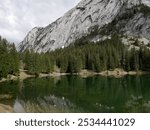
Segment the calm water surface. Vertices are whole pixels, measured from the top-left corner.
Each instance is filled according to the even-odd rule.
[[[14,112],[95,112],[93,113],[102,112],[150,112],[150,75],[145,75],[143,76],[128,76],[121,78],[107,77],[97,76],[85,78],[82,78],[78,76],[65,76],[54,78],[35,78],[27,79],[23,81],[16,81],[12,82],[12,81],[0,83],[0,103],[13,106]]]

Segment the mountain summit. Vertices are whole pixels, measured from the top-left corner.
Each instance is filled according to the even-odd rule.
[[[25,38],[19,45],[19,48],[21,52],[22,52],[27,49],[32,49],[36,52],[45,52],[57,49],[58,48],[66,47],[72,43],[73,43],[78,39],[82,38],[82,37],[90,34],[92,29],[93,30],[100,30],[99,34],[92,37],[92,38],[96,40],[101,38],[105,36],[110,36],[111,34],[112,33],[116,31],[120,34],[120,33],[126,35],[134,36],[143,37],[150,40],[150,0],[81,0],[81,2],[75,7],[69,11],[62,17],[58,19],[54,22],[47,26],[43,28],[41,27],[36,27],[31,30]]]

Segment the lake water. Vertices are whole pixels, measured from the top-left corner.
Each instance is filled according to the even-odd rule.
[[[129,112],[150,112],[150,75],[144,75],[142,76],[126,76],[122,78],[108,77],[97,76],[85,78],[82,78],[78,76],[65,76],[54,78],[35,78],[27,79],[23,81],[12,81],[0,83],[0,103],[13,106],[14,112],[90,112],[94,113],[109,112],[115,113]]]

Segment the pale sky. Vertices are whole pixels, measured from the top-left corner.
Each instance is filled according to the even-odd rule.
[[[13,42],[14,42],[17,44],[22,41],[29,31],[33,28],[37,26],[39,27],[43,27],[46,26],[60,17],[70,9],[77,5],[80,0],[0,0],[0,35],[4,38],[8,39],[8,41]]]

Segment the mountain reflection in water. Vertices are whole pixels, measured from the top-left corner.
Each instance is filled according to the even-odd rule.
[[[62,112],[60,113],[67,112],[95,112],[93,113],[102,112],[150,112],[150,75],[145,75],[141,76],[126,76],[121,78],[109,77],[96,76],[84,78],[77,76],[62,76],[58,78],[33,78],[22,81],[6,82],[0,83],[0,103],[12,106],[15,113],[16,112],[34,112],[32,113],[38,112],[42,113],[44,112],[49,113],[54,112]]]

